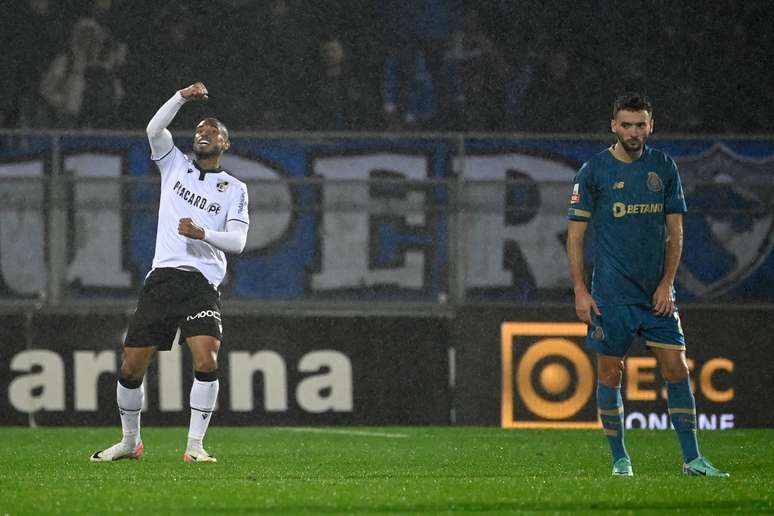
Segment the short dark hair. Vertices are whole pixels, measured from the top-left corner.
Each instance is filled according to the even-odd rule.
[[[647,111],[652,117],[653,113],[652,103],[646,95],[636,92],[626,92],[617,96],[613,105],[613,118],[615,118],[618,112],[622,110],[631,111]]]
[[[208,117],[201,120],[197,126],[202,125],[211,125],[216,126],[223,135],[228,142],[229,139],[229,133],[227,127],[220,121],[216,118],[212,117]]]

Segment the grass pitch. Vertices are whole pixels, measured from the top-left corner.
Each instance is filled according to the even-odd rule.
[[[181,461],[187,428],[144,428],[145,456],[139,461],[89,463],[90,453],[115,442],[121,431],[115,428],[0,428],[0,514],[244,514],[469,514],[558,513],[659,514],[670,512],[713,514],[735,512],[746,514],[774,513],[774,430],[737,430],[699,433],[702,449],[716,465],[731,472],[731,479],[683,477],[676,435],[666,431],[629,431],[626,441],[635,466],[635,478],[611,478],[607,444],[601,431],[569,430],[509,430],[465,427],[229,428],[213,426],[207,435],[206,448],[220,459],[218,464],[186,464]]]

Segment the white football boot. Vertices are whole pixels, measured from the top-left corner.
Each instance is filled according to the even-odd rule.
[[[134,447],[126,444],[122,441],[104,450],[96,452],[91,456],[90,460],[94,462],[105,462],[123,459],[131,459],[138,460],[142,455],[144,451],[144,446],[141,440],[138,445]]]
[[[202,448],[196,449],[187,449],[183,456],[184,462],[189,463],[216,463],[217,459],[213,456],[212,456]]]

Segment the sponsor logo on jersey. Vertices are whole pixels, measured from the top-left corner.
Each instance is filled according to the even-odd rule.
[[[238,206],[238,213],[243,214],[245,213],[247,205],[246,191],[244,188],[241,193],[241,194]]]
[[[663,213],[663,203],[626,204],[619,202],[613,203],[613,211],[614,217],[619,218],[627,215],[640,214],[646,214]]]
[[[180,181],[177,181],[173,187],[173,191],[179,195],[182,199],[190,204],[190,205],[198,208],[204,210],[208,210],[209,213],[212,213],[211,204],[208,209],[208,200],[204,197],[193,192],[183,186]],[[220,210],[220,206],[217,206],[217,214]]]
[[[218,321],[222,320],[219,312],[214,310],[203,310],[196,314],[187,316],[186,320],[189,321],[195,320],[197,319],[211,317]]]
[[[615,190],[619,189],[623,189],[625,184],[624,181],[615,182],[612,188]]]
[[[570,200],[571,204],[576,204],[580,202],[579,188],[579,184],[577,182],[573,187],[573,192],[572,192]]]
[[[656,172],[650,171],[652,172],[648,172],[647,182],[647,186],[649,190],[655,192],[659,192],[663,190],[663,183],[661,179]]]
[[[229,186],[231,184],[227,181],[223,180],[219,180],[216,184],[216,189],[220,192],[225,192]]]

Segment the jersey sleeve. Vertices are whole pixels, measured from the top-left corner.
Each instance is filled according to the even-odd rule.
[[[665,187],[665,191],[664,210],[665,214],[678,213],[683,213],[687,212],[687,207],[684,196],[680,177],[675,160],[669,159],[669,170],[668,181]]]
[[[582,221],[586,222],[590,219],[594,209],[593,188],[593,182],[592,172],[588,164],[584,164],[576,175],[573,181],[573,187],[570,199],[570,204],[567,216],[569,220]]]
[[[154,160],[162,176],[163,177],[169,174],[170,171],[178,167],[188,168],[188,163],[187,158],[183,152],[174,145],[166,154],[158,159]]]
[[[236,220],[249,225],[249,200],[247,188],[245,184],[240,182],[239,184],[239,188],[235,190],[237,192],[235,198],[232,199],[227,215],[227,221]]]

